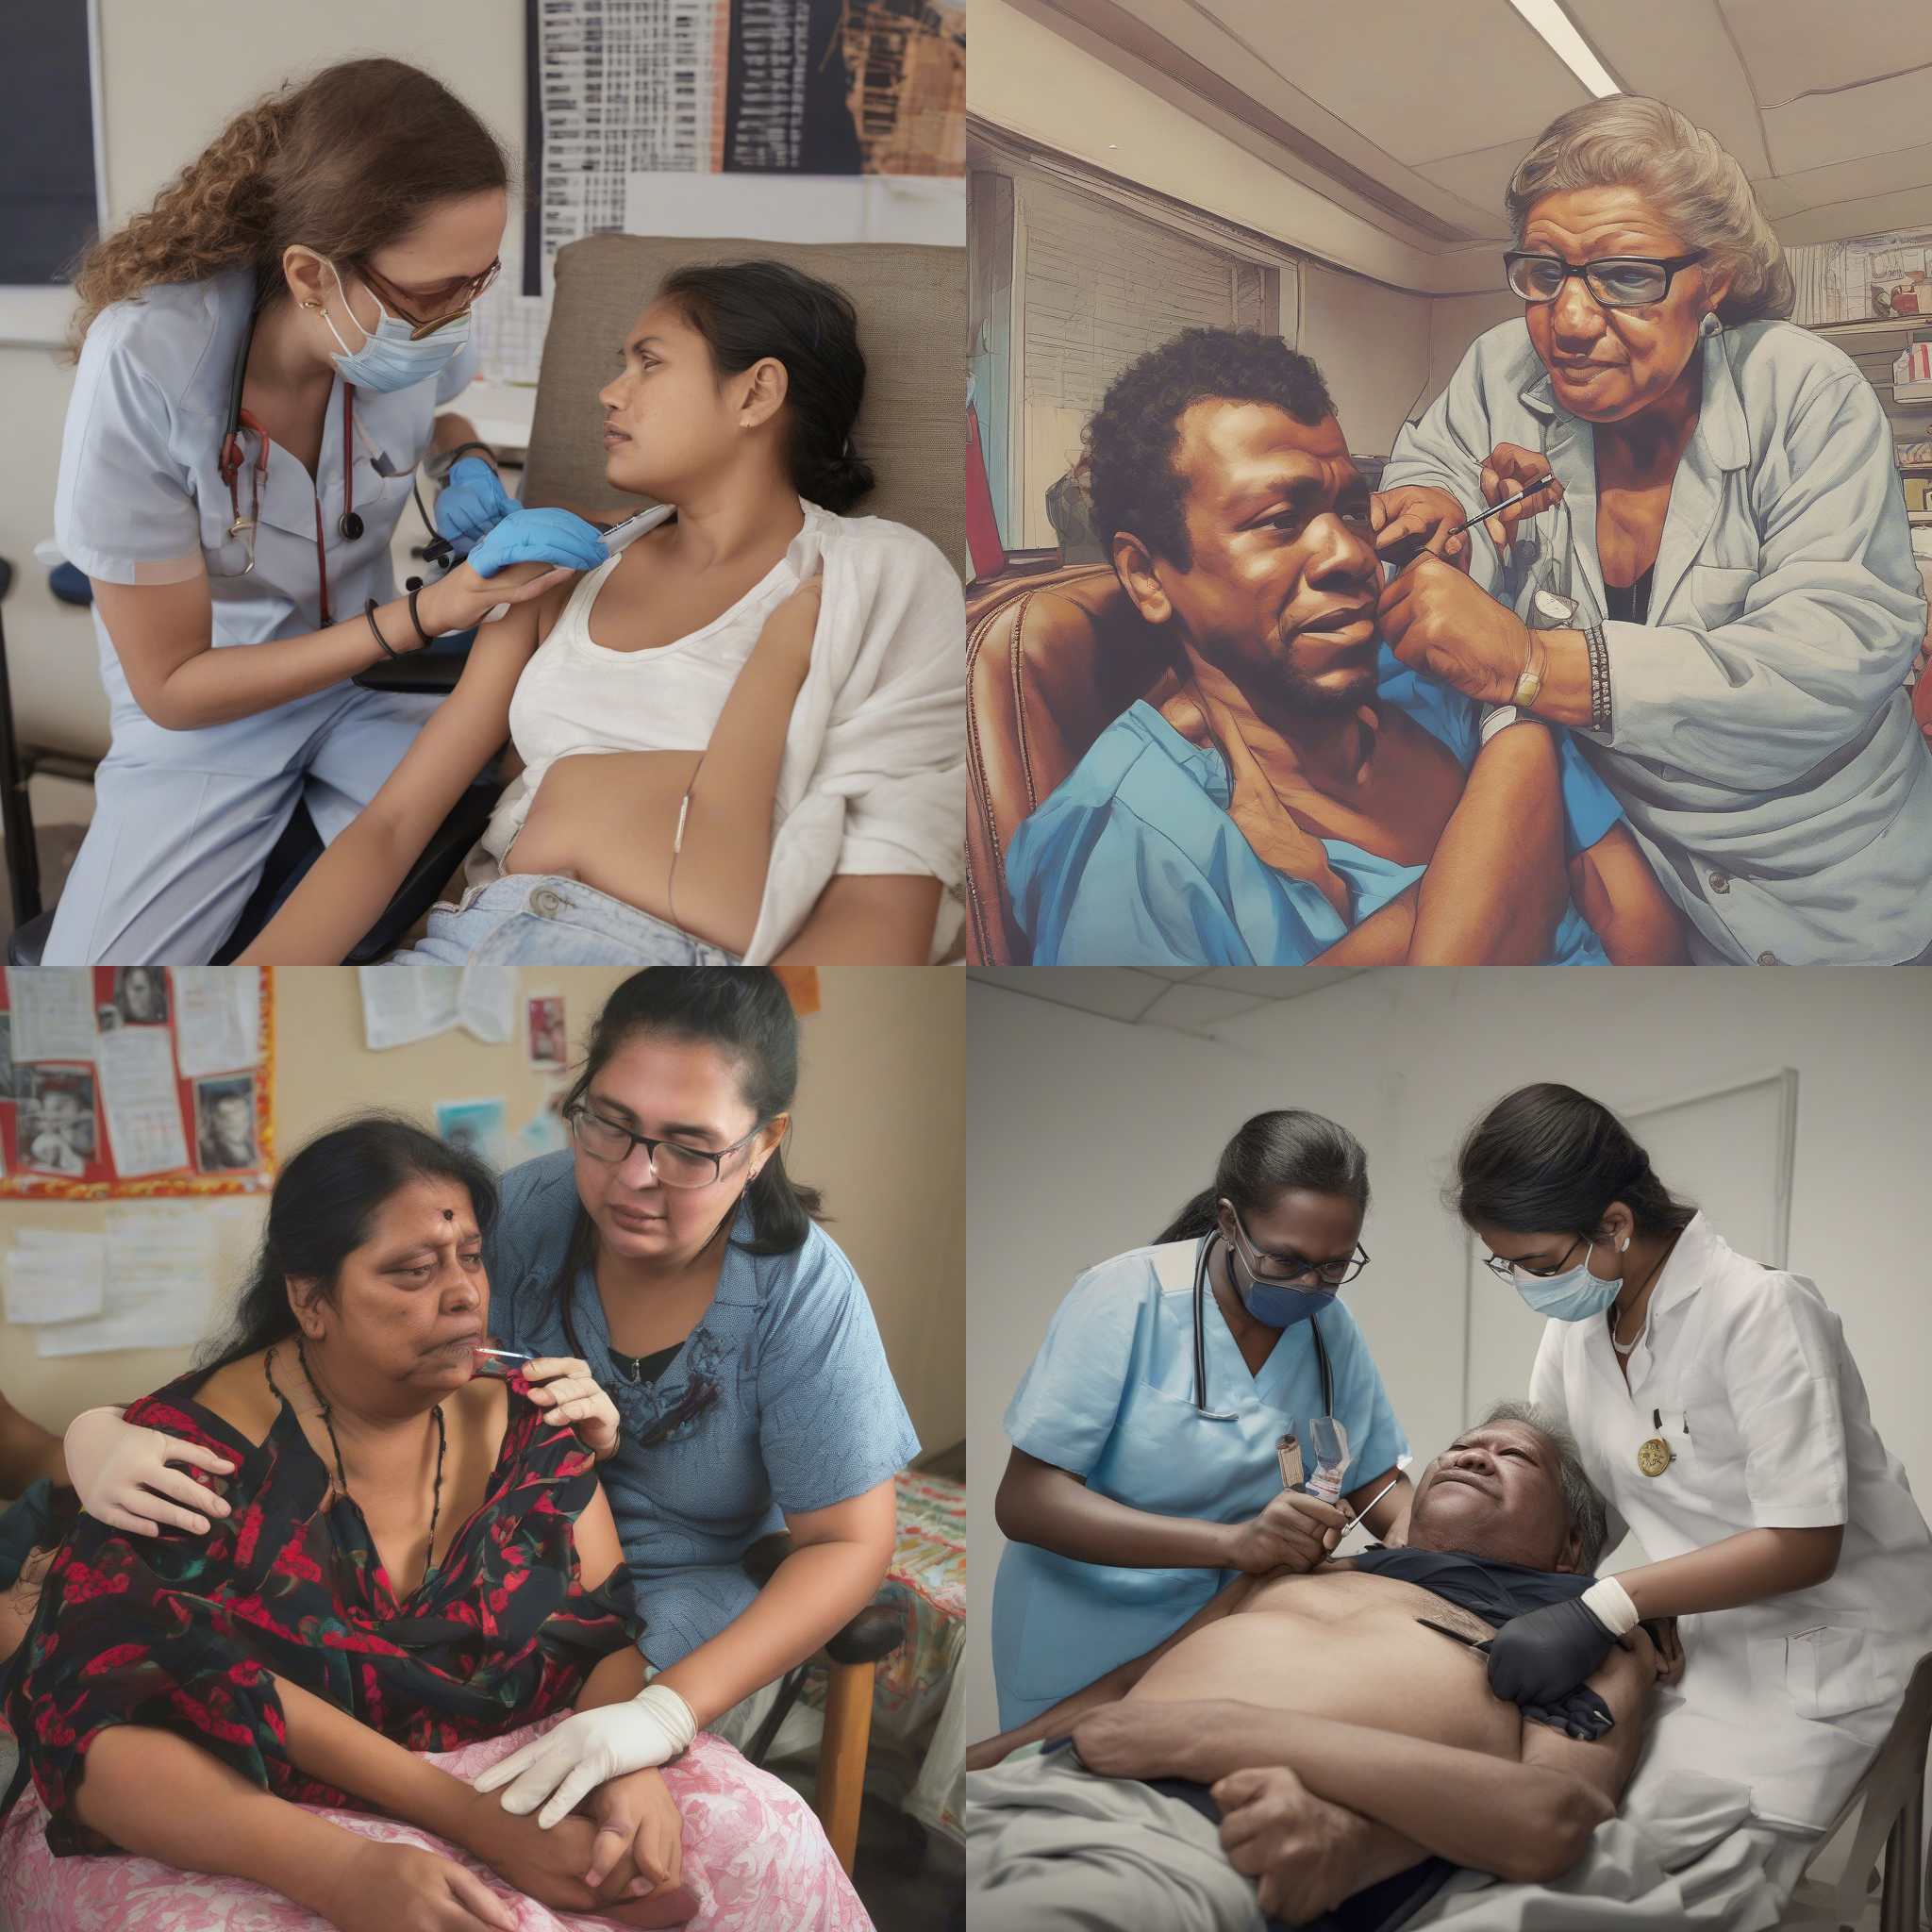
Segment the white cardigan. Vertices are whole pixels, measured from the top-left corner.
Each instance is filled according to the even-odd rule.
[[[801,500],[807,521],[784,559],[801,581],[823,560],[824,583],[810,664],[793,709],[777,781],[771,858],[758,921],[744,956],[747,964],[770,961],[795,935],[836,874],[919,874],[937,877],[944,888],[930,957],[935,962],[954,948],[962,920],[956,891],[962,874],[964,836],[964,603],[959,578],[934,543],[907,526],[875,517],[839,517]],[[466,874],[473,886],[496,874],[495,858],[528,808],[527,789],[520,778],[506,794]],[[583,578],[551,635],[581,623],[608,568]],[[620,742],[582,749],[636,749],[634,728]],[[660,519],[651,519],[627,535],[620,551]]]

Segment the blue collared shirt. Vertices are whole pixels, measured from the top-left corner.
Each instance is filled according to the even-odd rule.
[[[741,1210],[709,1307],[656,1382],[633,1383],[615,1371],[601,1297],[588,1269],[569,1284],[575,1334],[593,1376],[618,1404],[624,1441],[599,1472],[616,1524],[643,1630],[640,1647],[660,1671],[717,1635],[750,1605],[757,1589],[739,1565],[756,1539],[784,1526],[782,1516],[821,1509],[861,1494],[892,1476],[918,1453],[919,1442],[893,1380],[864,1289],[842,1252],[816,1224],[794,1253],[754,1257],[738,1244],[752,1236],[748,1211]],[[543,1355],[572,1355],[554,1288],[579,1207],[572,1155],[564,1150],[522,1163],[502,1177],[502,1209],[486,1244],[493,1331],[509,1346]],[[641,1441],[679,1415],[658,1441]]]
[[[1665,890],[1687,917],[1697,957],[1734,963],[1891,963],[1914,958],[1932,942],[1932,754],[1913,721],[1905,683],[1927,620],[1886,415],[1855,364],[1838,349],[1797,325],[1766,320],[1725,330],[1703,341],[1701,413],[1674,481],[1645,624],[1605,622],[1612,702],[1611,731],[1578,734],[1588,758],[1617,796]],[[1433,484],[1479,509],[1478,469],[1498,441],[1543,451],[1567,494],[1555,511],[1519,526],[1507,569],[1478,532],[1471,575],[1524,615],[1538,587],[1575,598],[1587,622],[1604,620],[1592,425],[1562,410],[1523,321],[1509,321],[1480,337],[1423,420],[1401,430],[1380,485]]]
[[[1016,831],[1007,858],[1007,878],[1016,921],[1030,939],[1033,964],[1298,965],[1317,956],[1421,876],[1424,869],[1384,858],[1340,840],[1323,841],[1331,867],[1349,889],[1351,916],[1345,920],[1316,884],[1276,871],[1256,854],[1229,814],[1233,788],[1224,757],[1184,739],[1152,706],[1141,701],[1099,736],[1075,769]],[[1479,746],[1479,716],[1473,702],[1405,668],[1385,646],[1378,656],[1379,697],[1401,708],[1470,768]],[[1596,843],[1623,815],[1613,797],[1557,732],[1568,846],[1572,856]],[[1552,964],[1606,964],[1602,942],[1568,902],[1553,941]]]

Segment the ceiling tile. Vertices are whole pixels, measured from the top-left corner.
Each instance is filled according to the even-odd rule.
[[[1770,182],[1754,183],[1765,210],[1774,220],[1783,216],[1875,196],[1915,190],[1932,191],[1932,144],[1922,144],[1823,167],[1792,172]],[[1932,215],[1932,192],[1926,192],[1926,211]]]
[[[1174,982],[1184,982],[1200,978],[1212,970],[1200,967],[1176,968],[1171,967],[1147,967],[1133,969]]]
[[[1729,26],[1759,103],[1771,109],[1810,90],[1839,88],[1932,61],[1932,9],[1899,4],[1818,6],[1817,0],[1718,0],[1718,8]]]
[[[1590,97],[1580,83],[1506,0],[1464,0],[1451,8],[1430,0],[1377,0],[1372,31],[1309,32],[1307,7],[1284,7],[1279,0],[1196,0],[1197,5],[1257,48],[1273,68],[1394,158],[1410,165],[1434,156],[1464,153],[1496,143],[1499,135],[1521,136],[1524,145],[1556,115]]]
[[[1104,968],[1038,967],[1030,968],[968,968],[969,977],[1017,993],[1117,1020],[1134,1022],[1168,991],[1154,975],[1130,971]]]
[[[1258,995],[1191,983],[1171,985],[1142,1016],[1142,1024],[1189,1032],[1204,1032],[1217,1024],[1236,1018],[1265,1004]]]
[[[1928,92],[1926,74],[1919,73],[1870,83],[1848,92],[1794,100],[1786,106],[1765,108],[1763,116],[1773,165],[1779,175],[1890,153],[1919,143],[1926,129],[1924,101]]]
[[[1503,200],[1515,167],[1522,158],[1527,143],[1512,142],[1465,154],[1421,161],[1417,165],[1418,173],[1489,215],[1486,232],[1500,240],[1508,233]]]
[[[1346,967],[1302,967],[1291,968],[1243,967],[1208,969],[1201,974],[1197,984],[1252,995],[1272,1001],[1300,996],[1354,976],[1365,969]]]

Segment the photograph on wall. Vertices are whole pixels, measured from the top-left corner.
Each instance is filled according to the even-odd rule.
[[[530,997],[526,1002],[526,1050],[529,1063],[534,1066],[560,1070],[568,1063],[569,1052],[564,998],[560,995]]]
[[[17,1111],[23,1167],[69,1179],[83,1176],[94,1158],[97,1142],[95,1075],[92,1070],[40,1062],[29,1070],[27,1094]]]
[[[166,971],[160,967],[115,968],[113,1008],[124,1024],[165,1024],[170,1017],[170,1002]]]
[[[196,1127],[196,1165],[201,1173],[233,1173],[254,1169],[260,1160],[255,1132],[257,1106],[253,1074],[235,1074],[197,1079],[193,1083]]]

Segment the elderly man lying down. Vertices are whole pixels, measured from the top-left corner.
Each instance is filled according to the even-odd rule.
[[[1479,1642],[1512,1614],[1582,1593],[1606,1541],[1605,1507],[1582,1472],[1573,1441],[1537,1410],[1506,1404],[1435,1458],[1417,1490],[1406,1545],[1328,1561],[1312,1574],[1240,1579],[1163,1645],[968,1756],[970,1919],[975,1932],[1257,1932],[1277,1923],[1378,1931],[1402,1923],[1461,1864],[1517,1880],[1548,1881],[1578,1860],[1597,1824],[1613,1815],[1639,1752],[1654,1683],[1682,1669],[1674,1631],[1634,1630],[1566,1708],[1528,1713],[1491,1693]],[[1036,1739],[1048,1748],[1002,1762]]]

